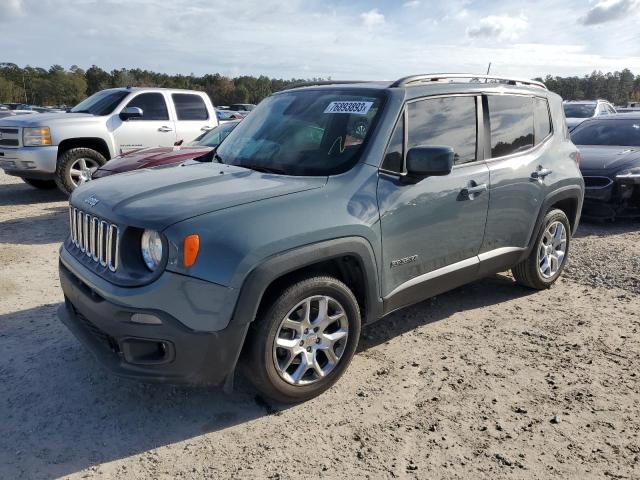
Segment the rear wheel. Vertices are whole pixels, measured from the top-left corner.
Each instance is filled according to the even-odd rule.
[[[354,354],[358,343],[361,325],[358,303],[350,289],[337,279],[330,277],[312,277],[295,283],[283,291],[254,323],[249,335],[248,352],[244,365],[247,375],[258,390],[267,397],[282,403],[301,402],[317,396],[332,386],[346,369]]]
[[[56,184],[55,181],[51,180],[32,179],[28,178],[23,178],[22,180],[29,185],[38,189],[47,190],[56,188]]]
[[[89,148],[73,148],[65,152],[58,158],[55,181],[60,190],[69,195],[79,185],[85,180],[90,177],[93,172],[106,163],[106,158],[98,152]]]
[[[568,258],[571,235],[570,225],[567,217],[564,212],[558,209],[554,209],[547,213],[535,245],[529,256],[512,269],[513,276],[519,284],[536,289],[542,289],[549,288],[560,276]]]

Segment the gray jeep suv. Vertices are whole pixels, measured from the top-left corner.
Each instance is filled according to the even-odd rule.
[[[325,391],[343,374],[356,350],[362,326],[401,308],[491,274],[511,268],[517,283],[536,289],[549,288],[561,274],[581,212],[584,186],[577,163],[579,153],[568,137],[560,98],[535,81],[451,74],[411,76],[392,82],[318,84],[286,90],[268,97],[208,157],[180,166],[130,172],[92,182],[78,188],[70,199],[71,234],[60,250],[60,279],[66,300],[59,317],[104,363],[120,375],[151,381],[217,384],[230,388],[236,367],[240,365],[261,393],[279,402],[304,401]]]

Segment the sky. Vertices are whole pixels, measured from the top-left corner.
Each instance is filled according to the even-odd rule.
[[[410,74],[440,72],[484,73],[492,61],[492,74],[531,77],[550,75],[585,75],[595,70],[610,71],[628,68],[640,75],[640,0],[487,1],[463,0],[438,1],[418,0],[343,1],[329,0],[0,0],[0,62],[46,67],[55,64],[87,68],[94,64],[109,70],[116,68],[142,68],[170,74],[191,74],[220,73],[230,76],[262,74],[279,78],[312,78],[390,80]]]

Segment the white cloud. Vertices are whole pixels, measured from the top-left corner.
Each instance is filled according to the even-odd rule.
[[[403,3],[403,7],[410,8],[414,8],[420,5],[420,0],[408,0]]]
[[[385,18],[383,14],[378,11],[378,9],[372,9],[372,10],[362,13],[360,17],[364,26],[370,31],[379,26],[383,25],[385,22]]]
[[[23,0],[0,0],[0,22],[4,20],[9,20],[9,19],[21,16],[24,14],[23,7]]]
[[[519,38],[524,31],[528,28],[528,21],[526,17],[522,15],[517,17],[513,17],[506,15],[491,15],[480,19],[477,25],[467,29],[467,36],[474,38],[490,38],[502,41],[513,41]]]
[[[580,18],[580,22],[584,25],[594,25],[621,19],[629,15],[637,14],[640,10],[640,0],[602,0],[595,5],[587,12],[585,16]]]

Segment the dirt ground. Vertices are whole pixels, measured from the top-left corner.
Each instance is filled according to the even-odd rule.
[[[397,313],[365,329],[359,350],[350,368],[334,388],[311,402],[283,409],[261,400],[246,382],[239,380],[235,394],[226,395],[215,389],[146,385],[117,378],[105,371],[55,317],[62,296],[57,277],[57,251],[67,232],[67,200],[55,191],[38,191],[0,172],[0,478],[204,478],[559,478],[640,478],[640,223],[583,224],[571,247],[571,259],[564,277],[549,291],[533,292],[516,286],[509,274],[498,275],[456,290]]]

